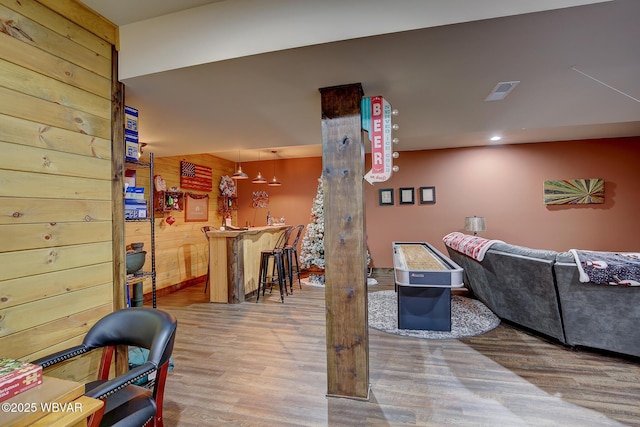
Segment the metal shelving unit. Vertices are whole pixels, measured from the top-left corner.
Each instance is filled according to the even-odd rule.
[[[139,276],[134,277],[134,281],[140,278],[142,280],[147,277],[151,277],[152,287],[152,304],[153,308],[157,308],[156,295],[156,267],[155,244],[155,214],[153,205],[154,189],[154,154],[149,152],[149,162],[137,161],[138,162],[125,161],[125,165],[131,169],[148,168],[149,172],[149,194],[150,194],[147,218],[137,219],[125,219],[125,222],[150,222],[150,241],[151,267],[151,271],[144,272]],[[130,287],[130,293],[133,293],[132,289]],[[126,283],[130,283],[127,279]]]

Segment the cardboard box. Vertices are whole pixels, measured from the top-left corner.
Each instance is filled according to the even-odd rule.
[[[143,219],[147,218],[147,201],[143,199],[144,200],[134,199],[125,199],[125,219]]]
[[[137,162],[139,159],[139,145],[138,138],[137,134],[134,134],[129,132],[125,132],[125,157],[127,161]]]
[[[4,401],[21,393],[42,384],[42,366],[7,358],[0,358],[0,402]]]
[[[146,219],[147,217],[147,210],[145,209],[133,208],[125,208],[125,219],[129,220],[134,219]]]
[[[136,176],[137,174],[135,170],[131,169],[126,169],[125,171],[125,175],[124,182],[126,187],[136,187]]]
[[[125,131],[133,133],[138,134],[138,110],[132,107],[125,106]]]
[[[125,193],[125,200],[127,199],[144,200],[144,187],[127,187]]]

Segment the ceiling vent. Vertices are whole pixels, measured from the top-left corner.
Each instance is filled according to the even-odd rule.
[[[485,101],[494,101],[503,100],[521,81],[511,81],[509,82],[499,82],[493,89],[485,99]]]

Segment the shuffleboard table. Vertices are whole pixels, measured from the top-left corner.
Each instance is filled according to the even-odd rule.
[[[451,288],[463,287],[463,269],[431,245],[424,242],[393,242],[393,252],[395,285],[398,296],[398,329],[446,331],[451,331]]]

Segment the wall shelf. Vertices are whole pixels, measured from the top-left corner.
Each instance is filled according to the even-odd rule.
[[[154,211],[159,212],[182,211],[184,208],[184,196],[183,192],[179,191],[155,191],[153,199],[153,207]]]
[[[222,214],[228,213],[232,211],[237,211],[238,208],[237,203],[237,196],[218,196],[218,212]]]

